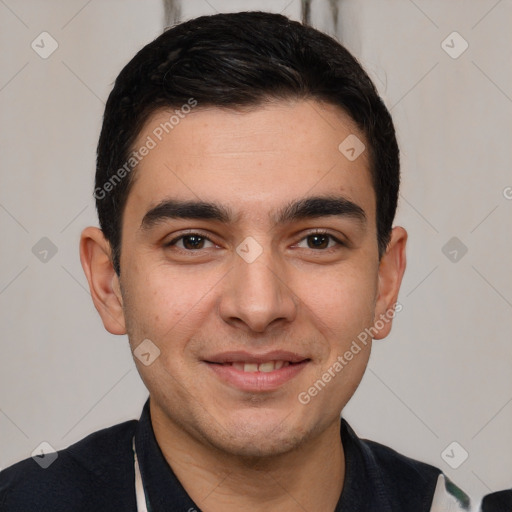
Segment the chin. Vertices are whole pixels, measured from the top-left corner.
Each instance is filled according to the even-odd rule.
[[[253,459],[269,458],[283,455],[292,451],[303,442],[299,439],[270,439],[266,436],[256,436],[249,439],[238,438],[230,440],[219,447],[224,451],[240,458]]]
[[[247,458],[265,458],[283,455],[296,449],[305,442],[309,436],[302,426],[295,428],[283,422],[268,423],[264,424],[260,419],[260,423],[242,423],[238,422],[229,426],[226,425],[222,437],[214,440],[210,437],[209,441],[222,451],[238,457]]]

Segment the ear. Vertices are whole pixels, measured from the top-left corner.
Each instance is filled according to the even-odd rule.
[[[385,253],[382,257],[380,262],[378,274],[378,295],[376,303],[373,333],[375,332],[374,339],[383,339],[389,334],[392,324],[392,319],[395,313],[395,305],[397,312],[401,310],[401,305],[396,306],[399,291],[406,265],[406,243],[408,235],[404,228],[400,227],[394,227],[392,231],[391,238]]]
[[[102,319],[105,329],[111,333],[119,335],[126,334],[126,328],[119,279],[114,270],[111,259],[111,248],[109,243],[105,238],[101,229],[94,227],[87,227],[81,232],[80,247],[80,260],[89,284],[91,296],[95,306]]]

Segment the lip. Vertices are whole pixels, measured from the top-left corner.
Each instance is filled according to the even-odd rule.
[[[226,352],[215,356],[203,361],[219,380],[227,384],[240,390],[247,392],[264,392],[273,391],[278,389],[298,375],[308,364],[311,360],[292,352],[274,351],[259,355],[238,351],[236,352]],[[259,364],[276,360],[281,360],[290,362],[289,366],[284,367],[267,372],[246,372],[233,367],[228,363],[237,362],[243,362]]]

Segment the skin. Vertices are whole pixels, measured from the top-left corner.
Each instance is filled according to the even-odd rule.
[[[369,171],[368,152],[350,162],[337,147],[351,133],[369,145],[350,118],[339,108],[312,100],[275,101],[241,111],[196,107],[139,163],[123,216],[120,279],[112,269],[109,244],[96,226],[83,230],[79,251],[94,303],[108,332],[128,335],[132,351],[147,337],[160,349],[160,355],[149,367],[133,358],[150,395],[152,425],[162,452],[190,496],[205,512],[334,510],[342,490],[346,463],[340,436],[340,413],[361,382],[370,354],[371,341],[306,405],[299,402],[298,394],[308,390],[365,329],[394,307],[404,271],[407,234],[402,227],[394,227],[387,251],[379,261],[376,226],[376,200]],[[288,350],[310,359],[297,375],[272,391],[245,391],[221,381],[205,360],[228,350],[245,350],[249,353]],[[139,229],[146,212],[167,197],[182,199],[213,201],[228,207],[239,217],[230,226],[214,220],[167,219],[148,230]],[[365,224],[350,217],[326,216],[274,225],[271,214],[291,202],[308,196],[339,195],[359,205],[367,215]],[[262,248],[261,256],[249,264],[235,250],[246,237],[252,237]],[[159,111],[150,118],[133,147],[138,148],[170,112]],[[197,249],[182,237],[175,246],[164,246],[187,230],[198,231],[212,241],[203,240]],[[319,249],[309,234],[318,227],[344,242],[344,246],[327,237]],[[374,338],[385,338],[392,327],[389,321]]]

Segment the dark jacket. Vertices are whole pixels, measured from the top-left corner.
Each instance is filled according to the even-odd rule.
[[[134,438],[144,488],[151,512],[184,512],[201,509],[188,495],[167,463],[156,441],[151,424],[148,399],[139,421],[133,420],[96,432],[56,454],[25,459],[0,473],[0,512],[71,512],[136,511],[134,456],[132,442]],[[437,502],[458,502],[460,507],[449,510],[469,510],[469,500],[463,492],[446,479],[440,469],[404,456],[389,448],[375,442],[360,439],[343,418],[340,433],[345,453],[346,466],[344,488],[335,512],[430,512],[435,493]]]

